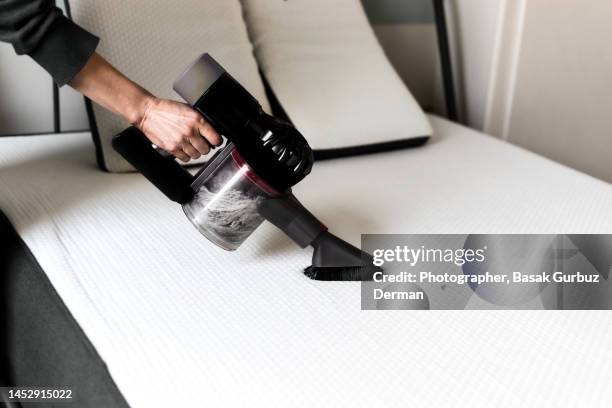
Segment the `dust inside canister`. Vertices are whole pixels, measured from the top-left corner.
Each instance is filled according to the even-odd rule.
[[[212,176],[201,185],[194,198],[183,207],[186,214],[199,231],[214,243],[227,250],[233,250],[239,247],[263,221],[258,211],[258,206],[268,195],[246,175],[250,168],[245,163],[237,164],[229,154],[228,157]]]

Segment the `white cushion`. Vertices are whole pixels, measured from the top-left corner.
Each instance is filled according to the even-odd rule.
[[[102,1],[80,0],[70,0],[72,18],[83,27],[101,37],[98,52],[129,77],[157,96],[181,100],[172,90],[172,83],[195,58],[204,52],[209,52],[216,59],[259,100],[265,110],[269,107],[245,26],[239,1],[222,0],[186,0],[178,3],[160,0],[106,0]],[[93,106],[103,157],[103,163],[108,171],[125,171],[131,168],[111,147],[111,138],[129,125],[125,120],[97,105]]]
[[[316,149],[342,148],[432,135],[428,120],[387,59],[373,32],[359,0],[301,0],[294,1],[242,0],[247,24],[257,59],[281,104],[292,121]]]

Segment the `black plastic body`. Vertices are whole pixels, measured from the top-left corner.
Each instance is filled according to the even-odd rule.
[[[237,149],[255,173],[278,191],[285,191],[303,179],[310,172],[314,160],[312,152],[306,140],[291,124],[266,114],[254,97],[227,73],[223,73],[203,94],[192,107],[198,111],[210,122],[217,131],[234,143]]]

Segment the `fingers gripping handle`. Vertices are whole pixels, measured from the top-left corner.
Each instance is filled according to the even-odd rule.
[[[171,200],[183,204],[191,200],[195,194],[191,186],[192,178],[191,174],[175,161],[173,157],[162,154],[154,148],[152,144],[140,130],[133,126],[124,130],[113,138],[112,145],[115,150]]]

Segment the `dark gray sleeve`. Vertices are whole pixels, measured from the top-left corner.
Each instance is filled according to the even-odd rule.
[[[54,0],[0,0],[0,41],[11,43],[18,55],[27,54],[52,75],[57,84],[61,86],[67,83],[81,70],[95,50],[99,41],[97,37],[83,29],[64,16],[59,8],[55,7]]]

